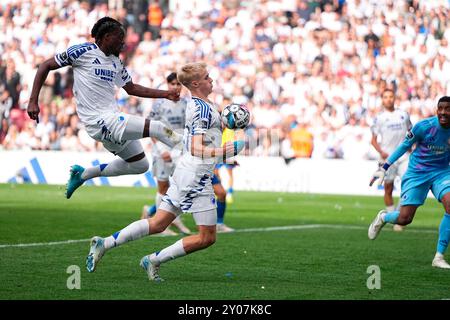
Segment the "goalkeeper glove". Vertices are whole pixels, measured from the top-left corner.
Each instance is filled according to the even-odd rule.
[[[369,186],[372,186],[374,182],[378,179],[379,179],[378,185],[380,185],[383,183],[386,173],[386,172],[390,165],[388,163],[384,163],[383,165],[379,167],[377,171],[375,171],[369,184]]]

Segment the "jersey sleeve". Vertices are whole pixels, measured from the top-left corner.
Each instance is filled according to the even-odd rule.
[[[120,61],[121,70],[119,72],[115,80],[115,82],[116,86],[121,87],[125,86],[128,82],[132,81],[132,79],[124,65],[122,61]]]
[[[76,60],[77,60],[75,55],[71,56],[70,53],[75,52],[76,52],[77,47],[79,47],[79,45],[75,45],[70,47],[66,50],[60,53],[57,53],[54,58],[58,65],[62,67],[67,66],[73,66],[76,64]]]
[[[425,122],[421,122],[417,123],[413,128],[406,133],[406,136],[404,140],[388,158],[386,162],[389,164],[393,164],[396,161],[413,146],[413,144],[422,139],[424,132],[424,128]]]
[[[54,58],[58,65],[62,67],[67,66],[74,66],[78,65],[79,62],[79,58],[86,52],[93,49],[94,48],[96,48],[96,45],[91,43],[84,43],[82,44],[74,45],[70,47],[66,50],[60,53],[57,53]]]
[[[193,117],[192,131],[193,135],[198,135],[205,134],[207,131],[211,126],[211,110],[210,106],[205,103],[200,101],[196,101],[195,104],[196,109],[194,114]]]

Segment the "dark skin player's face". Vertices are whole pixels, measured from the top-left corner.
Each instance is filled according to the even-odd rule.
[[[122,27],[114,29],[112,32],[106,34],[104,37],[104,41],[105,49],[108,51],[104,53],[108,54],[106,55],[112,54],[118,57],[120,53],[123,49],[125,44],[125,33],[124,29]]]
[[[450,102],[440,102],[438,105],[437,110],[437,114],[438,120],[441,126],[447,129],[450,128]]]

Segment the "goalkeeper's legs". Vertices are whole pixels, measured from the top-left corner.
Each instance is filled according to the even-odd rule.
[[[444,194],[441,200],[443,204],[446,211],[441,221],[439,228],[439,236],[437,246],[437,250],[434,258],[432,264],[432,266],[445,269],[450,269],[450,265],[444,260],[444,255],[447,249],[450,239],[450,190]]]
[[[386,206],[386,210],[387,212],[391,212],[396,211],[396,209],[394,205],[394,200],[392,194],[393,194],[394,186],[394,181],[389,180],[388,182],[385,178],[384,189],[384,202]],[[393,229],[395,231],[402,231],[404,227],[403,226],[398,224],[394,224]]]
[[[401,206],[400,211],[396,211],[388,212],[385,210],[381,210],[374,219],[369,227],[368,234],[369,239],[374,240],[378,235],[383,227],[386,223],[402,225],[403,226],[411,223],[413,219],[418,206],[406,205],[408,206]]]

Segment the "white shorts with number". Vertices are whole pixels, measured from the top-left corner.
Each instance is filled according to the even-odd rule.
[[[170,186],[165,196],[163,196],[161,204],[158,208],[172,213],[177,216],[183,213],[192,213],[195,221],[197,225],[208,225],[206,226],[216,225],[217,221],[217,214],[215,197],[211,182],[211,175],[207,174],[188,171],[177,167],[173,175],[170,179]]]
[[[159,157],[153,156],[152,161],[152,170],[153,176],[155,176],[158,181],[168,181],[170,176],[172,175],[175,169],[175,164],[177,163],[173,160],[169,162],[164,161],[161,157]]]
[[[140,142],[135,140],[142,138],[145,122],[144,118],[131,115],[120,112],[105,114],[98,118],[96,122],[90,124],[86,124],[85,127],[88,134],[94,139],[103,143],[104,147],[109,151],[118,156],[125,148],[131,148],[130,155],[133,156],[139,153],[138,143],[139,144],[141,152],[143,152]],[[125,130],[129,136],[128,140],[124,139]],[[130,142],[135,141],[134,144]]]

